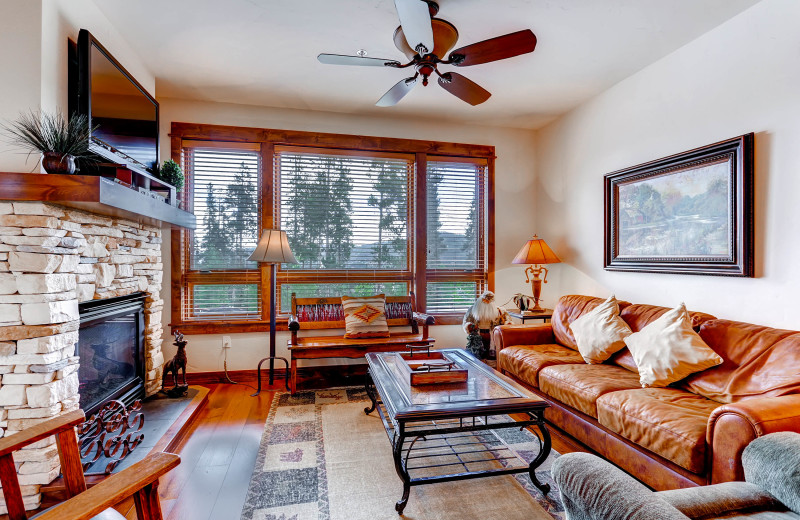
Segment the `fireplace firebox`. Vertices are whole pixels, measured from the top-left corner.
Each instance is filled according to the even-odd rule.
[[[79,376],[80,405],[88,417],[97,411],[109,400],[119,400],[128,406],[145,395],[144,332],[144,304],[146,296],[143,292],[127,296],[84,302],[79,305],[80,322],[78,353],[80,357]]]

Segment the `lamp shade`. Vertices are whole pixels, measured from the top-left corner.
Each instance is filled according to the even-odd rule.
[[[287,235],[285,231],[270,229],[264,229],[256,248],[247,260],[263,263],[275,264],[288,263],[298,263],[290,248]]]
[[[545,264],[560,263],[561,261],[544,240],[535,235],[532,239],[527,241],[525,245],[520,250],[512,261],[513,264]]]

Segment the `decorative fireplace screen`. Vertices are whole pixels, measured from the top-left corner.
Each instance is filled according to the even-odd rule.
[[[113,399],[119,400],[128,405],[144,397],[144,293],[137,293],[129,296],[86,302],[80,305],[81,325],[79,335],[78,353],[80,357],[79,378],[80,405],[88,417],[95,412],[106,402]]]

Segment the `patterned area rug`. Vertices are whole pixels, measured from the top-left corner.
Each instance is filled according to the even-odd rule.
[[[341,388],[321,391],[277,394],[270,410],[242,515],[241,520],[387,520],[399,518],[434,520],[500,519],[509,520],[548,520],[564,518],[563,508],[548,468],[558,455],[554,451],[537,472],[537,478],[553,487],[548,498],[534,487],[526,474],[485,478],[412,487],[408,505],[402,518],[395,512],[394,505],[402,493],[402,484],[394,469],[390,443],[377,412],[367,416],[362,412],[369,399],[362,388]],[[538,440],[527,430],[507,429],[495,431],[510,448],[529,462],[538,451]],[[486,436],[486,448],[492,448],[490,436]]]

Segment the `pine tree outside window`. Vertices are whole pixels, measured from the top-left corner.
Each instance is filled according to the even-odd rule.
[[[285,147],[278,147],[275,151],[278,218],[282,229],[286,231],[299,264],[282,266],[279,270],[279,281],[281,310],[288,313],[293,292],[299,297],[316,296],[366,296],[382,293],[389,295],[407,295],[410,289],[411,275],[409,264],[412,242],[409,238],[412,221],[410,210],[414,167],[414,155],[360,153]]]

